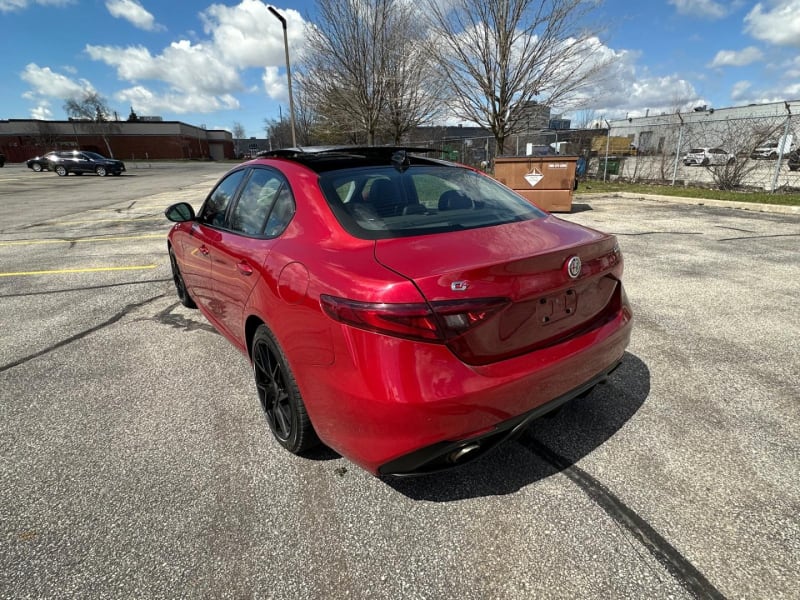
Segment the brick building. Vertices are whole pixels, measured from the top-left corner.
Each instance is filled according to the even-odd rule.
[[[233,138],[230,132],[222,130],[208,130],[176,121],[117,121],[97,122],[80,120],[54,121],[12,119],[0,121],[0,153],[4,153],[8,162],[22,162],[32,157],[53,150],[77,149],[94,151],[104,155],[124,160],[187,159],[209,159],[218,160],[235,158]]]

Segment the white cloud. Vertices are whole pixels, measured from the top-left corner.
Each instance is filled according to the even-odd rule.
[[[148,49],[142,46],[122,48],[110,46],[86,46],[86,51],[92,59],[102,61],[116,68],[118,76],[124,80],[137,83],[142,81],[153,80],[165,83],[179,93],[188,95],[195,94],[222,94],[241,90],[242,86],[238,72],[230,65],[222,61],[213,47],[184,40],[173,43],[157,56],[151,55]]]
[[[267,5],[258,0],[242,0],[239,4],[231,7],[219,4],[212,5],[199,16],[203,19],[205,33],[211,35],[218,52],[228,61],[240,68],[276,66],[285,65],[285,48],[281,23],[268,9]],[[302,50],[305,23],[300,13],[291,9],[279,9],[278,12],[287,20],[287,33],[290,49],[290,61],[295,62]]]
[[[76,0],[0,0],[0,13],[18,11],[24,10],[30,7],[39,6],[66,6],[76,3]]]
[[[745,16],[745,32],[757,39],[777,45],[800,47],[800,0],[770,0],[766,2],[760,2]]]
[[[785,77],[792,79],[800,80],[800,56],[797,56],[791,60],[787,61],[783,66],[784,72]]]
[[[143,46],[125,48],[87,45],[86,50],[90,57],[115,67],[119,78],[138,85],[114,93],[115,99],[133,105],[136,110],[148,114],[202,112],[239,108],[239,102],[231,93],[244,89],[237,70],[220,59],[212,45],[195,44],[185,40],[170,44],[160,55],[154,56]]]
[[[748,81],[740,81],[735,84],[731,91],[731,97],[738,105],[780,102],[800,97],[800,83],[795,79],[782,86],[778,84],[768,87],[757,87]]]
[[[86,44],[85,52],[91,59],[113,67],[119,79],[124,82],[116,92],[111,91],[107,94],[116,100],[133,105],[136,111],[145,114],[207,112],[236,109],[240,106],[236,93],[259,94],[281,101],[288,99],[284,68],[285,62],[283,30],[280,22],[261,0],[241,0],[234,6],[213,3],[199,15],[205,32],[194,41],[178,40],[159,51],[143,45],[119,46]],[[44,114],[40,100],[46,98],[73,99],[92,89],[88,82],[53,72],[49,68],[30,64],[22,77],[32,88],[26,96],[37,108],[38,114]],[[143,6],[143,0],[103,0],[111,16],[126,20],[142,30],[164,30]],[[298,63],[304,44],[306,23],[297,10],[277,8],[286,19],[292,64]],[[30,8],[37,4],[68,4],[76,0],[0,0],[0,12]],[[248,69],[261,69],[261,85],[256,85],[250,76],[246,86],[243,81]],[[58,69],[63,73],[76,72],[70,67],[63,67]]]
[[[730,7],[726,3],[713,0],[669,0],[669,3],[676,7],[679,14],[690,16],[714,19],[720,19],[725,17],[729,13]]]
[[[764,56],[761,50],[754,46],[750,46],[739,51],[729,50],[722,50],[717,53],[714,58],[708,66],[712,68],[726,66],[746,66],[758,61],[762,60]]]
[[[283,101],[288,101],[288,83],[285,74],[281,76],[277,67],[266,67],[262,76],[262,81],[264,86],[264,90],[268,96],[273,99]]]
[[[239,108],[239,102],[235,97],[229,94],[216,95],[204,94],[197,94],[187,95],[173,91],[161,93],[154,92],[145,86],[135,86],[116,93],[115,99],[135,107],[136,111],[142,114],[152,114],[173,113],[182,114],[194,112],[199,113],[206,113],[221,110],[233,110]]]
[[[45,101],[40,101],[40,104],[33,108],[30,113],[31,118],[41,120],[51,120],[53,117],[53,113],[50,107],[49,102]]]
[[[580,107],[591,109],[599,115],[609,118],[618,118],[626,115],[637,116],[647,114],[671,113],[678,109],[685,110],[703,101],[691,83],[675,74],[660,76],[653,76],[636,65],[640,57],[638,53],[625,50],[614,50],[603,45],[595,51],[603,55],[613,55],[616,61],[605,70],[605,76],[591,88],[585,91]]]
[[[744,102],[749,100],[750,91],[752,87],[752,83],[748,81],[740,81],[735,83],[731,91],[731,97],[734,102]]]
[[[149,31],[163,30],[164,28],[155,22],[155,17],[149,12],[136,0],[107,0],[105,5],[110,14],[116,18],[121,18],[127,20],[137,28]]]
[[[90,83],[84,79],[76,81],[65,76],[54,72],[48,67],[40,67],[34,63],[29,63],[21,75],[21,79],[29,84],[32,88],[25,98],[56,98],[64,100],[71,99],[79,99],[87,93],[96,91]]]

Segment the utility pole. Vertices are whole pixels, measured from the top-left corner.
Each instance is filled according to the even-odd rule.
[[[272,6],[268,6],[268,10],[282,23],[285,49],[285,57],[288,85],[288,89],[290,109],[290,120],[292,136],[292,141],[293,147],[297,147],[295,129],[294,107],[292,91],[292,86],[290,64],[287,29],[287,23],[284,17]]]
[[[771,187],[771,194],[776,192],[779,174],[782,163],[784,152],[784,147],[789,138],[789,130],[792,114],[790,104],[786,101],[784,102],[788,115],[786,119],[783,135],[778,142],[778,156]]]
[[[671,185],[674,186],[676,181],[679,159],[680,161],[680,151],[682,144],[683,130],[684,126],[684,122],[679,110],[676,113],[680,121],[678,142],[677,144]]]

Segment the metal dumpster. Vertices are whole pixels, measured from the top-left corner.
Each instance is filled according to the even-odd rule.
[[[575,185],[577,156],[538,156],[496,157],[494,164],[494,178],[515,191],[537,206],[550,212],[570,212]]]

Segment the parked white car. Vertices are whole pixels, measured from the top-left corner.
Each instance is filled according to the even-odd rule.
[[[723,149],[719,148],[714,148],[705,147],[690,149],[688,153],[684,156],[683,161],[684,165],[689,166],[698,166],[721,165],[732,164],[735,160],[735,156]]]
[[[751,154],[751,158],[756,159],[777,159],[781,150],[779,141],[769,140],[757,146]],[[788,140],[783,141],[782,153],[785,158],[794,148],[794,144],[791,143],[791,135]]]

